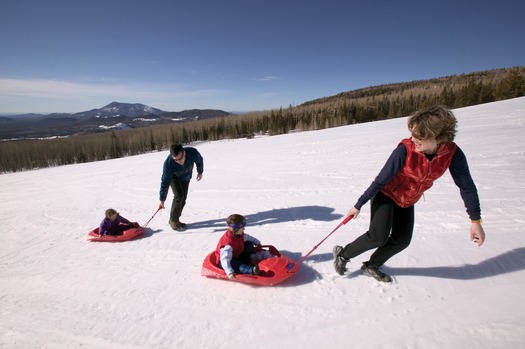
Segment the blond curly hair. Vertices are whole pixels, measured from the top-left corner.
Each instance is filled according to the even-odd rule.
[[[439,145],[440,144],[451,142],[454,140],[457,130],[457,120],[451,110],[444,106],[438,105],[417,111],[408,118],[408,128],[414,138],[422,140],[431,139],[435,139]]]

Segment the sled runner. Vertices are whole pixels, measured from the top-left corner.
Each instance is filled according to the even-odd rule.
[[[88,235],[88,241],[111,242],[116,242],[127,241],[135,238],[139,236],[145,232],[145,228],[140,226],[138,223],[135,223],[136,227],[123,231],[122,235],[106,235],[100,236],[98,232],[100,231],[98,227],[92,230]]]
[[[258,264],[261,272],[260,275],[236,274],[234,281],[262,286],[268,286],[275,285],[282,282],[292,276],[298,271],[297,267],[293,268],[289,266],[295,266],[295,262],[290,258],[280,253],[274,246],[268,245],[261,246],[268,250],[274,257],[268,258],[263,260]],[[211,251],[204,259],[200,275],[212,278],[224,279],[229,280],[224,270],[218,266],[216,259],[215,251]]]

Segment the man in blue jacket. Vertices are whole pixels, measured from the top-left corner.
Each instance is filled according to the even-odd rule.
[[[203,169],[203,158],[199,152],[194,147],[184,147],[179,144],[173,144],[170,149],[170,154],[165,161],[163,165],[163,171],[161,179],[160,194],[159,192],[160,202],[159,209],[165,209],[164,203],[167,197],[169,187],[171,186],[174,196],[172,204],[169,223],[172,229],[182,231],[186,225],[179,220],[186,202],[190,180],[191,180],[194,166],[196,164],[197,173],[196,180],[199,181],[202,179]]]

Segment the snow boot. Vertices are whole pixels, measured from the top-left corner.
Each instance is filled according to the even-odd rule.
[[[178,220],[170,220],[169,223],[170,227],[174,230],[179,231],[185,230],[184,229],[186,226],[186,224],[181,222]]]
[[[342,246],[334,246],[333,250],[334,264],[334,268],[336,272],[340,275],[345,275],[343,274],[347,271],[346,266],[346,264],[350,261],[339,255],[342,252],[343,248]]]
[[[378,281],[389,283],[392,282],[392,278],[388,275],[382,272],[379,268],[380,267],[369,267],[367,263],[368,262],[364,262],[361,268],[363,274],[372,277]]]

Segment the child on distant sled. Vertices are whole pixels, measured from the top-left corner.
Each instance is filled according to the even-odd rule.
[[[258,264],[260,261],[273,256],[270,252],[262,249],[260,241],[256,238],[243,232],[245,231],[246,220],[244,216],[237,214],[232,214],[227,219],[228,230],[224,234],[219,240],[215,252],[219,267],[223,269],[230,280],[235,279],[235,274],[243,274],[260,275],[260,270]]]
[[[122,235],[124,231],[133,228],[139,225],[131,222],[125,218],[119,215],[116,210],[110,208],[105,211],[105,217],[102,221],[99,227],[99,236],[108,235],[114,235],[112,236]]]

